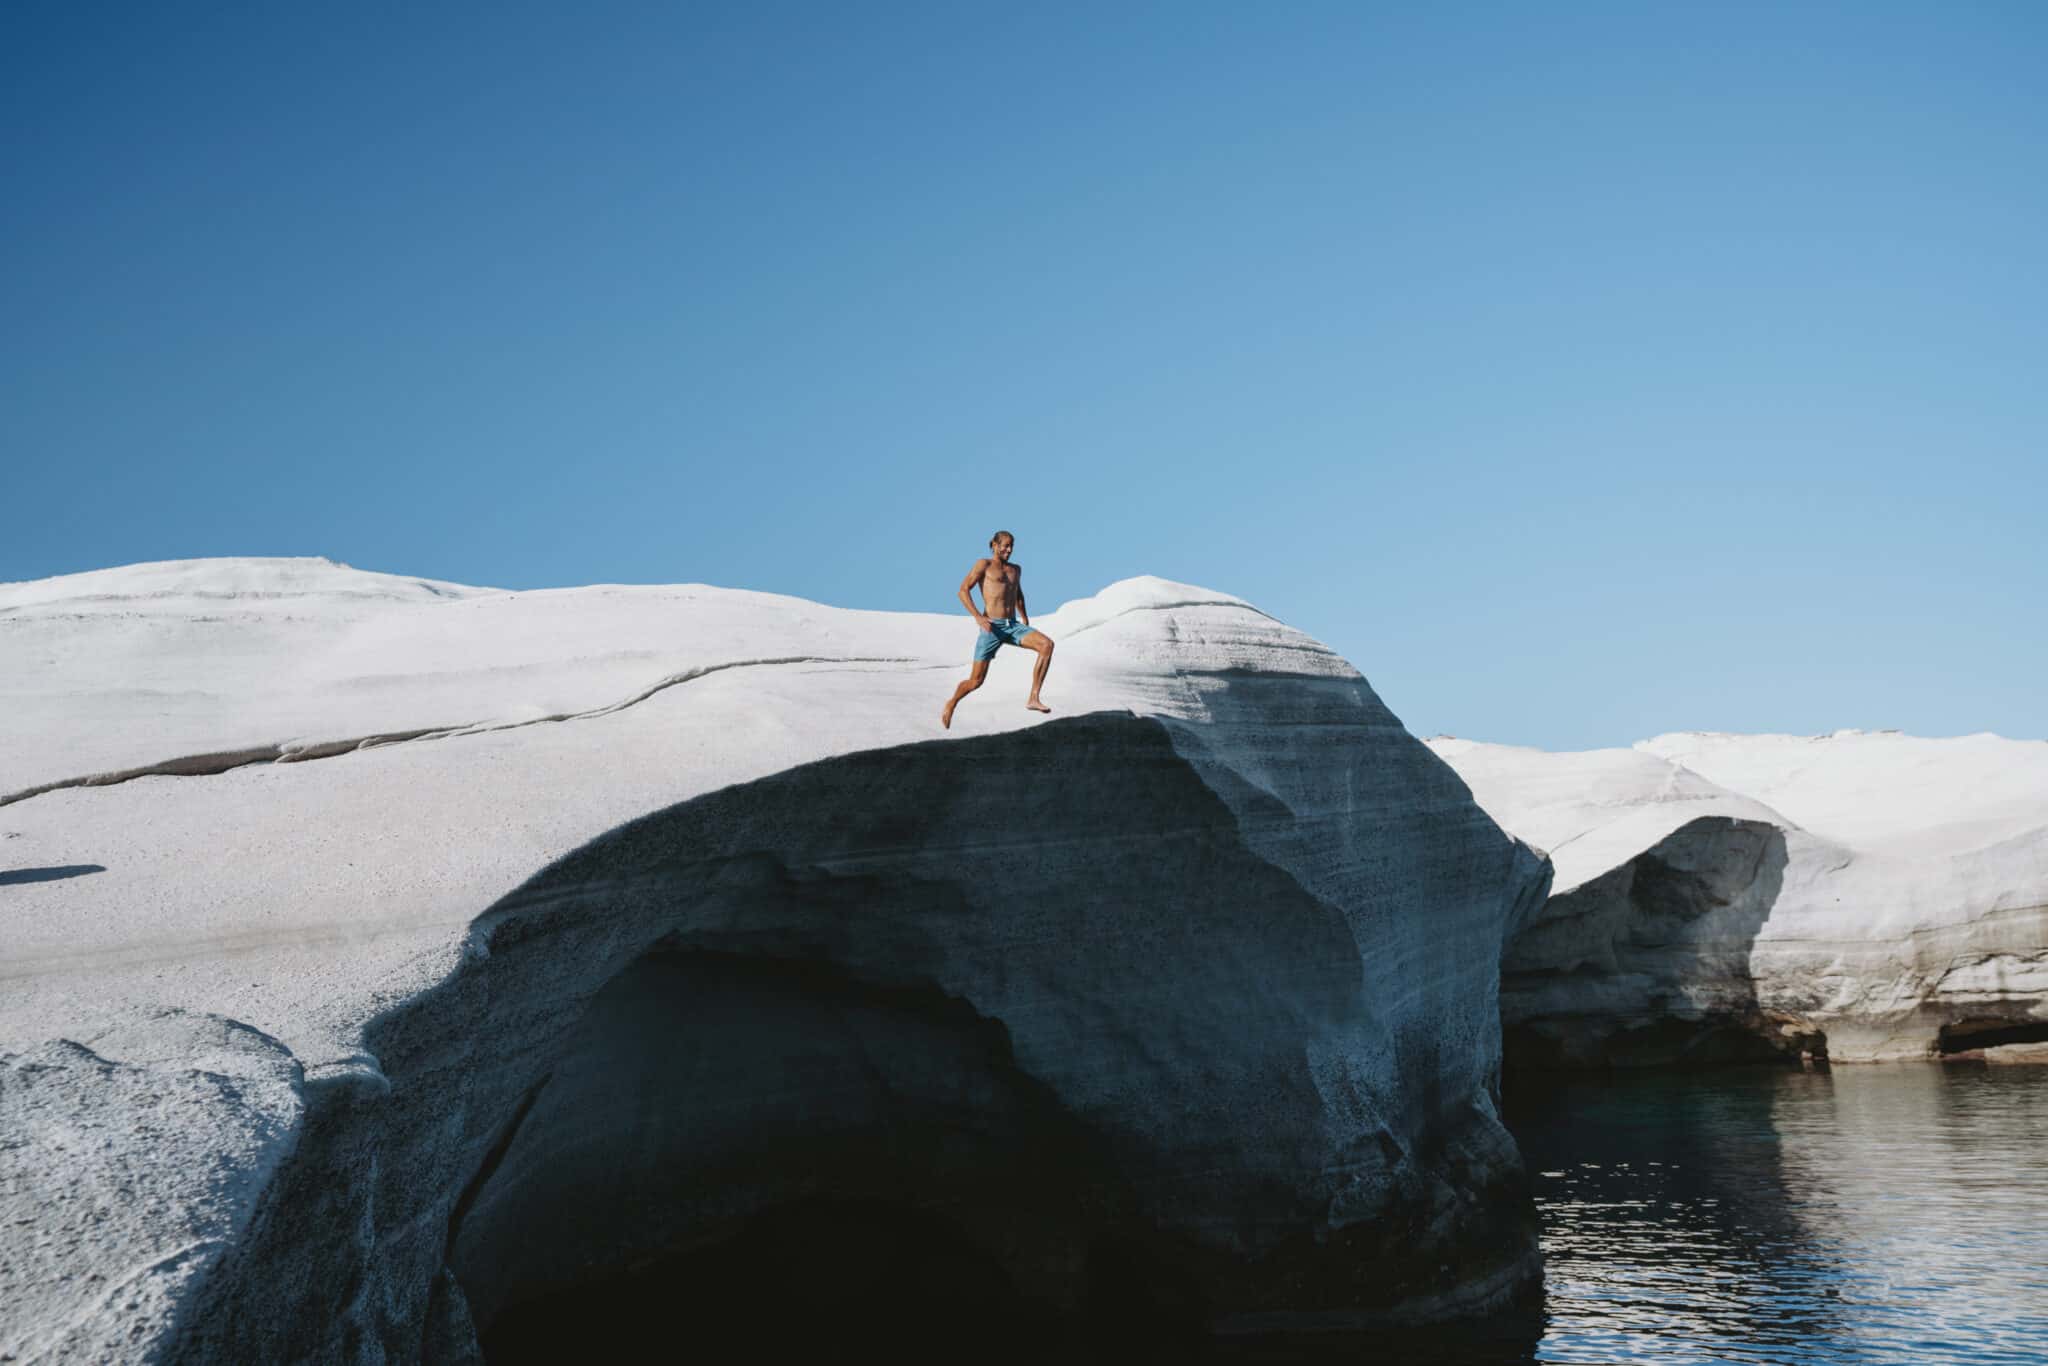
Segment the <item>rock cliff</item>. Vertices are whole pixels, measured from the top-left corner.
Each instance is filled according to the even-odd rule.
[[[1556,881],[1545,909],[1516,939],[1504,964],[1502,1011],[1511,1059],[1536,1066],[1631,1065],[1804,1053],[1842,1062],[1982,1054],[1999,1062],[2048,1037],[2048,744],[1982,735],[1932,740],[1889,733],[1843,732],[1816,737],[1668,734],[1627,749],[1561,754],[1442,738],[1431,742],[1502,825],[1552,855]]]
[[[1543,903],[1549,866],[1499,829],[1342,659],[1235,598],[1156,579],[1130,580],[1038,620],[1059,643],[1045,722],[1021,709],[1025,661],[1008,651],[945,734],[936,717],[973,634],[963,617],[863,612],[698,585],[510,592],[363,573],[322,560],[151,564],[0,588],[5,754],[0,791],[0,1300],[10,1305],[0,1351],[29,1359],[514,1359],[573,1317],[584,1345],[622,1298],[702,1317],[740,1298],[842,1323],[1016,1318],[1015,1342],[1107,1321],[1249,1330],[1280,1320],[1431,1317],[1499,1303],[1535,1275],[1534,1223],[1517,1157],[1497,1118],[1498,961],[1506,938]]]

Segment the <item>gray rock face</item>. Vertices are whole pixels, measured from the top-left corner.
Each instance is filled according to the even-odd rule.
[[[1155,720],[1094,715],[990,740],[923,745],[826,761],[643,818],[547,869],[478,921],[457,974],[368,1029],[390,1089],[315,1109],[306,1141],[194,1318],[183,1350],[195,1360],[277,1349],[314,1356],[362,1339],[400,1356],[421,1339],[486,1335],[512,1311],[675,1252],[715,1244],[806,1200],[862,1201],[944,1221],[1029,1301],[1072,1314],[1101,1294],[1105,1245],[1187,1300],[1233,1313],[1435,1312],[1503,1299],[1531,1274],[1531,1229],[1516,1156],[1492,1109],[1493,1060],[1419,1026],[1418,1001],[1385,1001],[1370,963],[1402,957],[1418,992],[1462,990],[1402,928],[1365,905],[1325,901],[1247,844],[1241,823]],[[1466,841],[1428,838],[1420,819],[1392,875],[1461,880]],[[1521,848],[1500,839],[1490,852],[1501,887],[1540,888],[1541,873]],[[1451,942],[1499,934],[1500,902],[1440,926]],[[365,1230],[343,1260],[306,1225],[310,1207],[324,1224]],[[1293,824],[1277,799],[1248,787],[1238,799],[1268,826]]]
[[[1559,754],[1445,739],[1432,742],[1503,826],[1551,853],[1557,868],[1554,895],[1514,943],[1504,965],[1502,1015],[1511,1059],[1536,1066],[1628,1066],[1800,1055],[1846,1061],[1973,1056],[2012,1060],[2048,1036],[2048,745],[1978,735],[1944,740],[1851,732],[1821,737],[1672,735],[1629,749]]]
[[[0,1015],[10,1067],[46,1068],[59,1039],[156,1039],[149,1063],[193,1095],[178,1172],[140,1169],[152,1113],[107,1073],[76,1069],[9,1120],[3,1228],[48,1216],[20,1152],[134,1197],[118,1250],[60,1249],[17,1280],[9,1350],[60,1336],[172,1359],[461,1360],[536,1337],[564,1304],[631,1285],[697,1315],[715,1308],[716,1268],[759,1253],[780,1318],[837,1313],[816,1258],[833,1248],[853,1301],[996,1303],[1064,1323],[1122,1304],[1167,1321],[1253,1326],[1273,1315],[1428,1318],[1499,1303],[1536,1275],[1535,1226],[1517,1155],[1497,1117],[1499,955],[1548,890],[1548,865],[1488,820],[1453,773],[1401,728],[1354,669],[1245,605],[1183,586],[1138,583],[1052,615],[1071,716],[966,712],[953,735],[930,740],[955,634],[930,623],[704,590],[651,601],[669,633],[700,619],[741,659],[664,662],[687,686],[631,688],[627,706],[553,697],[538,724],[516,719],[299,763],[47,789],[5,809],[50,866],[96,854],[106,872],[14,887],[84,927],[67,950],[14,921],[18,993]],[[65,1298],[70,1280],[190,1245],[183,1272],[152,1273],[160,1314]],[[173,1018],[259,1040],[260,1084],[201,1096],[212,1054]],[[182,851],[225,829],[258,855],[194,897],[181,892]],[[651,638],[645,593],[598,599],[575,621],[586,639]],[[506,637],[519,604],[453,592],[417,609],[488,621],[479,656]],[[180,746],[236,753],[260,739],[197,711],[180,718]],[[90,1115],[119,1169],[97,1177],[58,1140]],[[207,1195],[197,1243],[153,1214],[177,1190]],[[389,736],[420,729],[403,709],[371,715],[351,687],[352,725]],[[462,653],[423,624],[391,636],[436,641],[431,696],[451,695],[441,662]],[[523,856],[528,872],[450,915]],[[146,767],[147,753],[108,753],[107,772]],[[319,696],[272,704],[303,721]],[[360,928],[333,919],[353,892]]]
[[[1774,1016],[1762,1007],[1749,961],[1751,949],[1780,892],[1787,858],[1784,832],[1765,822],[1704,816],[1689,822],[1637,856],[1552,899],[1513,942],[1502,969],[1504,1052],[1508,1067],[1565,1068],[1656,1065],[1766,1057],[1814,1045],[1795,1019]]]

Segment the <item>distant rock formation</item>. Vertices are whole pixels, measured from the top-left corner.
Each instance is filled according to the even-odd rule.
[[[1551,854],[1556,880],[1548,905],[1515,940],[1503,968],[1502,1014],[1511,1065],[1567,1067],[1648,1065],[1799,1053],[1840,1061],[1969,1056],[2021,1061],[2048,1035],[2048,744],[1980,735],[1931,740],[1890,733],[1841,732],[1817,738],[1674,733],[1622,750],[1557,753],[1444,738],[1430,741],[1504,827]]]
[[[180,561],[0,588],[0,641],[27,667],[2,679],[0,998],[0,1351],[28,1359],[508,1359],[571,1322],[589,1347],[595,1296],[700,1316],[757,1296],[762,1333],[884,1304],[894,1322],[1018,1316],[1017,1339],[1135,1316],[1150,1328],[1437,1317],[1501,1303],[1537,1274],[1534,1219],[1517,1155],[1497,1117],[1498,963],[1506,939],[1544,903],[1549,866],[1499,829],[1342,659],[1235,598],[1154,579],[1131,580],[1039,619],[1059,644],[1045,723],[1022,710],[1025,661],[1003,657],[945,735],[936,716],[973,638],[966,618],[844,611],[788,598],[692,586],[504,592],[362,573],[327,561]]]

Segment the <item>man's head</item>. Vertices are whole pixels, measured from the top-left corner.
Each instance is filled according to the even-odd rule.
[[[992,536],[989,544],[993,555],[999,561],[1007,561],[1014,548],[1015,538],[1009,531],[999,530]]]

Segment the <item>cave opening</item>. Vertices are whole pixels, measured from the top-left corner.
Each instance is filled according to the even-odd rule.
[[[1945,1024],[1939,1029],[1936,1052],[1944,1058],[1957,1058],[1969,1054],[1979,1054],[1985,1049],[2010,1045],[2048,1043],[2048,1020],[2015,1021],[2008,1017],[1977,1017]]]
[[[597,992],[484,1163],[452,1220],[447,1258],[486,1360],[497,1363],[640,1357],[715,1341],[769,1354],[862,1343],[900,1360],[1039,1359],[1058,1347],[1140,1336],[1152,1344],[1197,1332],[1205,1319],[1199,1294],[1146,1240],[1100,1140],[1015,1063],[1006,1029],[932,987],[872,985],[816,962],[692,950],[649,953]]]
[[[859,1342],[895,1360],[1028,1360],[1056,1346],[1058,1323],[1019,1292],[999,1260],[944,1219],[903,1204],[820,1197],[761,1214],[733,1237],[706,1247],[663,1255],[594,1281],[511,1303],[479,1337],[483,1356],[494,1366],[530,1366],[576,1359],[647,1359],[665,1343],[710,1345],[772,1359]]]

